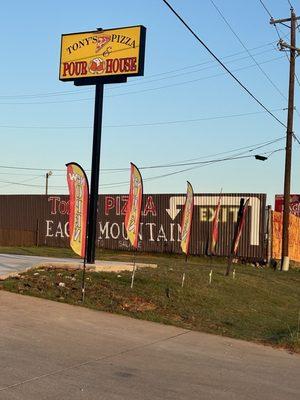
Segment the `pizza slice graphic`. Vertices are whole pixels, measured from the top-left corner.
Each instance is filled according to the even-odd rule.
[[[111,36],[109,35],[106,35],[102,36],[98,36],[96,44],[96,52],[98,52],[111,40]]]

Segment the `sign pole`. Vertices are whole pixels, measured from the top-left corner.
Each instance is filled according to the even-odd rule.
[[[81,300],[83,304],[85,300],[85,281],[86,265],[86,257],[84,257],[83,269],[82,274],[82,282],[81,286],[82,296]]]
[[[95,249],[97,225],[98,197],[99,180],[100,160],[101,140],[103,105],[103,99],[104,83],[95,83],[95,98],[94,119],[93,138],[92,161],[90,198],[88,220],[88,230],[87,253],[87,263],[95,263]]]
[[[87,251],[88,227],[88,215],[90,207],[89,205],[89,201],[88,200],[87,209],[87,215],[86,228],[86,232],[85,239],[86,241],[84,259],[83,263],[82,282],[82,288],[81,286],[82,292],[82,303],[86,302],[85,301],[85,281],[86,269],[87,255]],[[86,179],[87,181],[87,178]]]

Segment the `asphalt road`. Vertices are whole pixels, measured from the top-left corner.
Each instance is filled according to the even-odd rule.
[[[219,399],[242,400],[246,399],[281,400],[299,399],[300,387],[299,371],[300,367],[300,356],[289,354],[285,351],[206,334],[199,333],[82,308],[0,291],[0,400],[98,400],[107,399],[118,400]]]

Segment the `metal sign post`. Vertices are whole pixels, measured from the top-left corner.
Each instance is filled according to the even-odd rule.
[[[101,82],[95,85],[95,97],[94,120],[93,137],[92,160],[92,164],[90,186],[90,203],[88,219],[88,231],[87,254],[87,263],[95,263],[95,248],[96,236],[97,220],[98,198],[100,163],[101,138],[102,126],[103,100],[103,96],[104,86]]]

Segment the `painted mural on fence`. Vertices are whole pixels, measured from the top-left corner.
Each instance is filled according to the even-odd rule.
[[[36,241],[39,245],[68,246],[68,215],[69,209],[68,196],[51,195],[47,196],[36,195],[12,196],[0,196],[0,205],[1,229],[28,231],[28,237],[24,234],[19,243],[5,242],[5,235],[0,233],[0,244],[21,244],[22,240],[26,237],[27,243]],[[138,246],[140,250],[160,252],[181,253],[180,246],[181,237],[180,226],[185,198],[185,194],[144,194],[143,199],[140,232]],[[219,238],[216,250],[216,255],[229,255],[241,197],[249,198],[249,208],[238,254],[243,257],[264,258],[265,254],[264,235],[266,195],[262,194],[223,194],[219,218]],[[131,246],[127,238],[124,223],[128,195],[118,194],[100,195],[97,231],[97,246],[102,248],[130,250]],[[194,210],[190,249],[190,254],[206,254],[210,237],[215,210],[218,204],[219,194],[194,194]]]
[[[297,216],[298,217],[300,217],[300,195],[298,194],[291,194],[290,197],[290,213]],[[274,210],[277,212],[281,212],[283,211],[284,203],[284,196],[282,195],[275,195],[275,206]]]
[[[289,236],[289,255],[291,260],[298,262],[300,262],[300,218],[290,213]],[[272,247],[272,257],[276,259],[281,259],[281,253],[282,231],[282,212],[273,211],[273,224]]]

